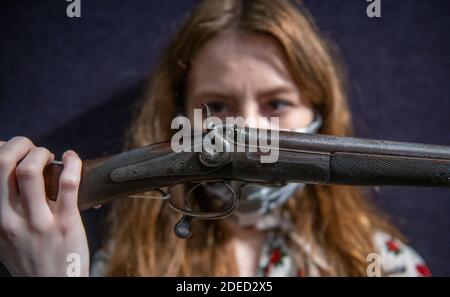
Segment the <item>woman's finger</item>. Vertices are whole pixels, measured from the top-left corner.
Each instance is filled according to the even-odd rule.
[[[34,144],[28,139],[24,137],[15,137],[7,142],[2,142],[0,149],[0,212],[2,213],[7,212],[13,208],[12,204],[18,203],[18,199],[14,199],[18,194],[15,172],[16,167],[18,162],[23,159],[34,146]]]
[[[16,174],[21,201],[24,209],[31,223],[38,223],[43,221],[51,212],[48,206],[46,199],[43,171],[45,166],[54,159],[54,155],[49,152],[46,148],[36,147],[31,150],[28,154],[18,165],[16,169]]]
[[[56,203],[56,211],[57,215],[62,216],[67,216],[78,212],[77,199],[78,201],[78,191],[80,182],[82,166],[82,162],[78,155],[74,151],[68,150],[70,151],[65,152],[63,156],[64,168],[60,176],[59,185],[58,195]]]

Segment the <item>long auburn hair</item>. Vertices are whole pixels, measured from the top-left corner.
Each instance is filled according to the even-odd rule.
[[[302,93],[322,115],[324,123],[319,133],[343,136],[352,135],[351,116],[347,103],[343,79],[344,75],[338,62],[335,49],[321,35],[308,12],[301,4],[296,5],[287,0],[207,0],[200,3],[168,45],[151,77],[148,90],[137,110],[129,134],[127,148],[141,146],[170,138],[173,132],[170,128],[170,122],[183,102],[184,86],[191,62],[204,44],[225,30],[237,30],[241,32],[260,34],[273,38],[283,50],[292,74]],[[229,276],[238,274],[229,232],[219,223],[212,221],[194,221],[192,237],[186,240],[179,239],[174,235],[173,227],[179,218],[165,203],[156,199],[122,199],[113,205],[109,240],[114,242],[106,272],[110,276]],[[372,240],[374,231],[381,230],[400,236],[397,232],[368,202],[359,188],[342,186],[307,185],[304,190],[296,194],[285,206],[292,216],[296,233],[313,245],[321,247],[328,262],[333,268],[331,275],[366,276],[367,254],[374,251]],[[185,189],[178,187],[171,194],[177,197],[185,194]],[[292,249],[301,255],[301,248],[293,241]]]

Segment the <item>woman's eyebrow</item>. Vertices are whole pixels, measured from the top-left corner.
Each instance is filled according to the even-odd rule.
[[[269,97],[280,94],[285,93],[289,93],[296,92],[295,88],[293,86],[286,84],[287,85],[282,85],[269,88],[259,91],[257,94],[258,97]]]
[[[208,89],[204,88],[206,89],[201,89],[193,93],[193,98],[198,99],[214,98],[217,99],[224,99],[226,100],[234,98],[239,97],[239,94],[234,94],[230,92],[225,92],[220,90],[214,89]],[[258,98],[263,97],[268,97],[284,93],[289,93],[296,92],[295,87],[288,84],[279,84],[281,85],[274,86],[256,91],[256,95]]]
[[[204,90],[200,90],[197,92],[195,92],[193,97],[196,99],[214,98],[219,99],[229,99],[235,97],[234,95],[216,90],[210,90],[206,89]]]

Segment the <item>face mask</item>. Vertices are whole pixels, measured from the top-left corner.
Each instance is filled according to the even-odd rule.
[[[278,227],[281,221],[281,208],[287,201],[291,197],[298,191],[304,187],[304,183],[290,183],[284,186],[278,187],[252,184],[244,186],[241,190],[240,195],[240,203],[238,208],[233,214],[238,224],[244,227],[249,227],[261,230],[266,230],[272,228]],[[206,192],[209,196],[219,199],[222,203],[231,203],[233,197],[230,191],[221,183],[209,183],[203,186]],[[293,131],[303,133],[317,133],[322,125],[322,118],[318,113],[315,119],[311,124],[306,127],[292,130]],[[237,182],[232,181],[230,186],[237,186]]]

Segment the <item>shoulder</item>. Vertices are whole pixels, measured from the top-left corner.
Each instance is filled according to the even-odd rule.
[[[373,236],[373,243],[377,253],[380,256],[381,268],[386,276],[431,276],[431,273],[421,256],[411,247],[387,233],[380,231],[376,231]]]

